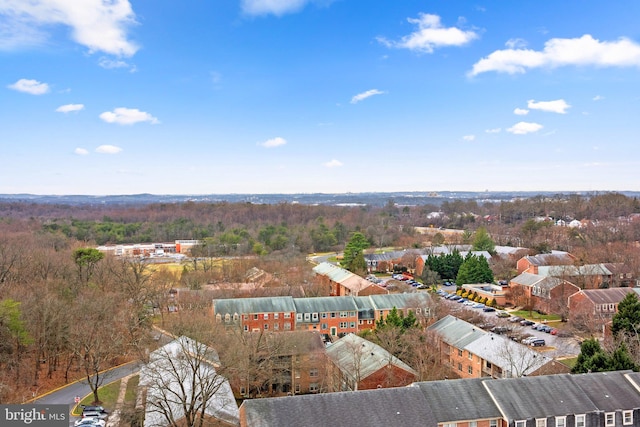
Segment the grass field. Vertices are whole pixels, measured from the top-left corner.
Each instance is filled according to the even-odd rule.
[[[536,321],[541,321],[545,320],[549,322],[561,321],[561,317],[553,314],[543,315],[534,311],[518,310],[520,311],[510,311],[509,313],[513,316],[517,316]]]

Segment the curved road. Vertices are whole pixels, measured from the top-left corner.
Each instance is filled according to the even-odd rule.
[[[54,390],[36,398],[29,403],[38,404],[68,404],[70,413],[75,405],[74,401],[76,396],[83,398],[92,392],[86,380],[79,380],[62,387]],[[141,362],[131,362],[126,364],[113,368],[102,373],[103,377],[103,385],[107,384],[139,371],[142,364]],[[70,417],[70,425],[73,426],[74,421],[78,418]],[[107,408],[111,411],[114,408]]]

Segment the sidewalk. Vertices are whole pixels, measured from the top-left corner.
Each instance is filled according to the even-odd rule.
[[[128,383],[131,378],[138,374],[131,374],[121,379],[119,394],[113,411],[109,417],[105,427],[118,427],[120,420],[120,413],[122,409],[124,402]]]

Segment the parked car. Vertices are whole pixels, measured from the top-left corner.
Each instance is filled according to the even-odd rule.
[[[507,321],[514,323],[522,321],[520,320],[525,320],[521,317],[517,316],[513,317],[512,317]]]
[[[545,346],[546,344],[545,340],[540,338],[538,338],[531,341],[530,341],[529,345],[535,347],[541,346]]]
[[[450,294],[453,295],[448,299],[455,301],[463,300],[462,299],[462,297],[458,295],[454,294]]]
[[[105,412],[93,411],[87,411],[83,410],[82,417],[83,418],[93,418],[102,420],[106,419],[109,415]]]
[[[491,333],[492,332],[496,334],[503,334],[509,332],[511,329],[504,326],[496,326],[491,329]]]
[[[498,311],[496,314],[497,317],[502,318],[506,318],[510,317],[510,314],[504,311]]]
[[[521,343],[527,345],[529,345],[533,340],[538,339],[536,336],[530,335],[521,340]]]
[[[550,333],[553,328],[551,328],[551,327],[547,325],[542,325],[544,326],[539,330],[543,331],[541,332]]]
[[[465,303],[469,301],[465,298],[461,298],[456,300],[458,304],[459,303]]]
[[[484,308],[485,306],[485,304],[480,303],[476,303],[472,305],[472,308]]]
[[[484,312],[493,312],[497,311],[494,309],[496,308],[490,307],[485,306],[483,309]]]
[[[92,417],[85,417],[76,421],[74,424],[75,427],[105,427],[106,423],[104,420],[98,418]]]
[[[558,333],[558,329],[554,328],[549,332],[552,335],[557,335]]]
[[[520,324],[523,326],[530,326],[534,324],[535,322],[532,321],[527,319],[524,319],[520,321]]]
[[[103,406],[95,405],[86,405],[82,406],[82,412],[98,412],[102,414],[108,414],[108,412]]]

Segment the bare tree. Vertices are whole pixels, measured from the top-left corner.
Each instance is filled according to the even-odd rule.
[[[506,378],[512,377],[516,378],[528,375],[542,367],[548,360],[541,354],[524,345],[516,343],[511,340],[500,337],[503,342],[498,344],[496,348],[495,359],[492,363],[495,367],[499,367],[502,372],[502,376]]]
[[[146,388],[146,418],[145,425],[151,426],[192,427],[202,427],[212,425],[218,420],[238,423],[238,409],[227,379],[220,374],[220,367],[217,353],[211,348],[190,338],[182,336],[152,353],[149,362],[142,370],[140,384]]]

